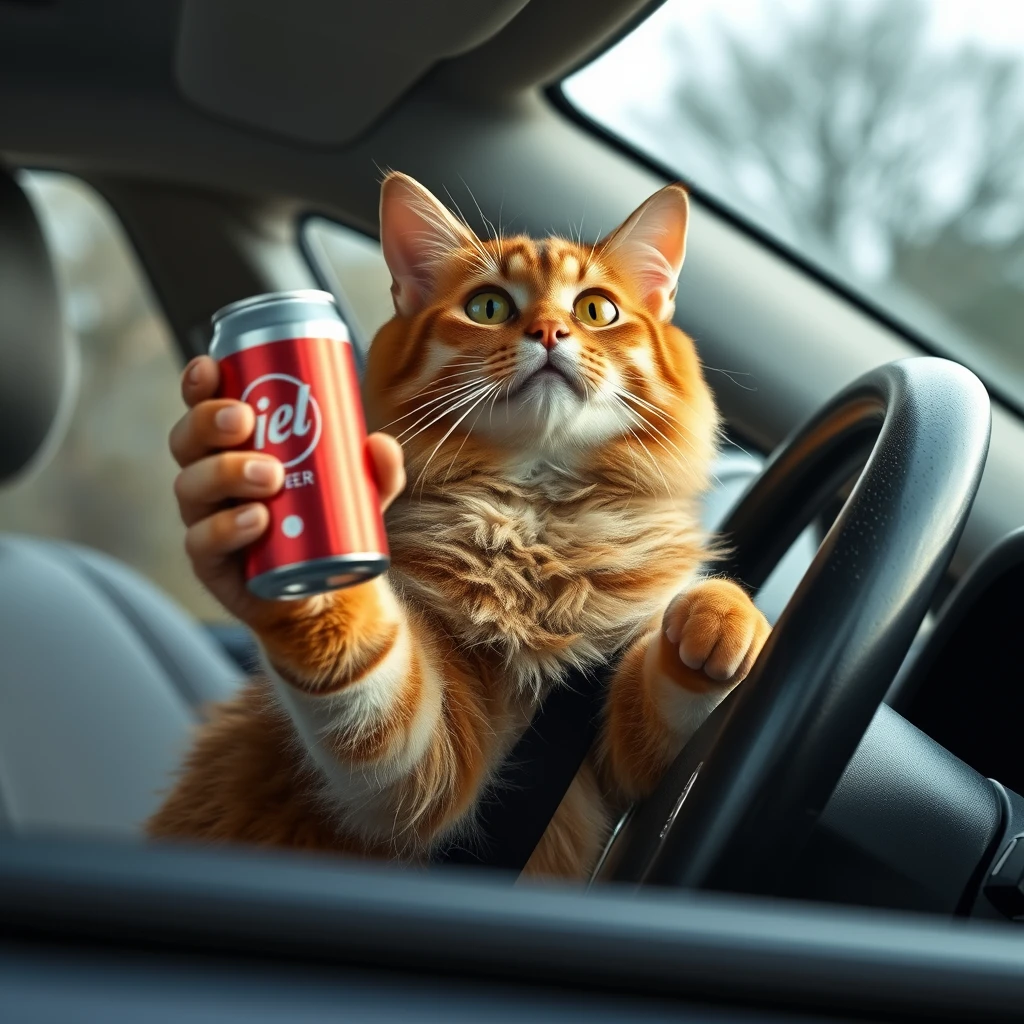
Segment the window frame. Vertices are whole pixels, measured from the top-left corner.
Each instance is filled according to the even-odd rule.
[[[336,215],[312,207],[305,210],[296,218],[295,225],[299,251],[319,286],[334,297],[354,343],[352,347],[358,375],[361,380],[365,373],[367,358],[374,337],[363,337],[361,329],[357,327],[359,320],[345,294],[344,287],[329,258],[325,252],[316,253],[323,247],[314,241],[308,227],[311,221],[325,222],[368,240],[379,246],[380,242],[379,236],[345,221]]]

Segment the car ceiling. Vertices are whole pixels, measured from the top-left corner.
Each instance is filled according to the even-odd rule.
[[[536,87],[556,80],[602,47],[650,5],[646,0],[437,0],[420,4],[391,0],[362,4],[321,0],[149,0],[0,0],[0,149],[7,161],[151,176],[196,185],[227,186],[301,197],[322,173],[344,166],[346,154],[357,154],[363,175],[375,181],[378,172],[368,155],[402,151],[412,142],[429,147],[431,119],[419,117],[414,131],[401,109],[432,99],[482,111],[506,107]]]

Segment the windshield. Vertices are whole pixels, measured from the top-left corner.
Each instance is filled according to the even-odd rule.
[[[564,94],[579,110],[852,287],[1020,403],[1024,399],[1024,4],[1001,0],[701,0],[669,0],[631,34],[564,83]]]

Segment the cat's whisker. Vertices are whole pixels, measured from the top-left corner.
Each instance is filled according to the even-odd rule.
[[[682,451],[664,434],[656,427],[633,410],[635,416],[644,429],[666,452],[679,466],[685,472],[690,466],[690,461]],[[629,397],[620,391],[620,403],[622,400],[622,396]],[[677,454],[673,455],[668,446],[675,450]]]
[[[644,399],[625,389],[620,389],[621,393],[626,397],[636,402],[648,411],[657,415],[668,423],[673,424],[677,427],[678,437],[694,454],[698,454],[696,449],[685,433],[685,430],[679,420]]]
[[[627,429],[637,442],[661,478],[666,491],[670,491],[668,483],[660,466],[647,446],[635,431],[627,425]],[[643,423],[629,407],[619,399],[620,404],[627,414],[639,425]]]
[[[442,489],[446,486],[448,478],[471,433],[475,428],[483,409],[481,408],[470,426],[466,431],[461,445],[460,445],[453,458],[442,482]],[[496,384],[492,390],[492,403],[493,401],[493,396],[496,395],[500,384]]]
[[[467,394],[457,396],[455,400],[443,408],[437,406],[395,438],[406,444],[454,411],[461,407],[467,402],[473,400],[479,392],[489,386],[485,384]],[[417,429],[418,425],[429,417],[429,421]]]
[[[408,433],[437,412],[445,402],[466,397],[466,393],[485,384],[485,379],[481,378],[477,381],[471,381],[467,384],[460,385],[445,394],[439,395],[423,403],[419,410],[415,410],[408,416],[413,416],[422,409],[426,409],[425,413],[417,420],[404,429],[397,435],[397,439],[401,439],[402,435]]]
[[[636,493],[640,488],[638,465],[632,450],[632,446],[627,443],[626,449],[630,456],[634,472],[634,486],[633,497]],[[632,429],[627,424],[626,428],[639,445],[640,440]]]
[[[642,408],[655,413],[660,411],[649,403],[625,389],[619,388],[618,393],[620,397],[638,403]],[[684,454],[674,443],[674,442],[655,425],[645,421],[649,427],[667,442],[674,447],[681,457],[689,461]],[[680,440],[687,440],[680,435]]]
[[[649,410],[656,413],[663,418],[672,422],[679,423],[678,419],[652,403],[626,388],[622,389],[636,400],[646,405]],[[623,371],[639,384],[644,385],[649,383],[648,378],[642,373],[632,367],[625,367]]]
[[[591,379],[588,373],[588,367],[584,364],[581,369],[580,374],[580,378],[583,383],[586,401],[590,401],[591,395],[589,385],[593,386],[595,396],[600,389],[600,377],[595,373],[596,379]]]
[[[488,360],[488,358],[452,360],[444,364],[443,369],[451,369],[457,367],[471,367],[484,365]],[[408,385],[402,380],[388,386],[382,390],[389,392],[397,390]],[[446,379],[444,377],[438,378],[434,377],[427,381],[423,386],[426,387],[436,383],[440,380]],[[406,399],[411,400],[424,392],[420,391]]]
[[[599,231],[594,241],[583,265],[583,269],[589,269],[594,262],[596,251],[601,240],[601,235]]]
[[[486,364],[490,360],[486,359],[477,360],[462,362],[449,362],[441,369],[452,370],[456,373],[464,373]],[[446,378],[443,376],[433,378],[433,383]],[[468,366],[469,369],[460,369]]]
[[[671,415],[649,401],[639,396],[625,388],[624,390],[627,396],[640,405],[647,411],[657,416],[668,424],[681,428],[681,421],[676,417]]]
[[[731,438],[722,433],[721,440],[724,444],[727,444],[735,448],[748,457],[755,458],[752,453],[748,451]]]
[[[481,360],[476,364],[467,364],[473,368],[428,380],[421,389],[408,397],[401,400],[400,404],[405,404],[425,395],[444,389],[431,387],[441,381],[480,372],[480,367],[486,364],[487,360]],[[405,385],[396,384],[386,390],[394,390]]]
[[[655,413],[664,419],[676,424],[680,423],[677,417],[670,414],[663,409],[638,395],[634,392],[624,389],[637,401],[645,405],[650,411]],[[638,383],[644,385],[648,384],[649,380],[644,374],[632,367],[624,367],[625,373]]]
[[[678,422],[674,417],[670,417],[661,410],[633,394],[623,390],[622,394],[626,397],[638,402],[644,407],[670,421],[677,424]],[[679,454],[687,465],[683,466],[680,462],[681,469],[691,466],[690,460],[674,443],[653,424],[648,421],[644,420],[647,428],[655,432],[665,439]],[[685,435],[680,427],[677,437],[691,450],[695,456],[699,456],[697,449]],[[711,479],[720,484],[721,480],[717,474],[711,473]]]
[[[497,239],[497,232],[493,223],[486,216],[483,211],[472,190],[460,173],[459,177],[470,196],[476,208],[481,219],[485,226],[491,233],[494,238]]]
[[[495,391],[491,398],[489,409],[489,425],[493,427],[493,413],[496,402],[500,394],[500,385],[506,382],[503,380],[498,382],[499,386]]]
[[[500,264],[504,262],[503,247],[503,240],[501,218],[504,201],[504,191],[499,205],[496,242],[498,249],[498,255]]]
[[[650,435],[652,439],[662,447],[666,454],[684,473],[691,468],[689,461],[677,447],[647,421],[638,416],[638,421],[646,433]],[[675,449],[676,455],[669,448]]]
[[[460,249],[467,239],[454,232],[450,224],[426,201],[415,202],[415,207],[426,223],[432,225],[435,229],[436,236],[427,231],[415,233],[423,239],[421,247],[425,257],[436,262],[441,262],[454,256],[466,260]],[[481,245],[449,192],[448,194],[468,235],[468,239],[482,262],[482,268],[494,272],[498,270],[491,256]],[[448,239],[451,244],[447,247],[437,241],[437,236]]]
[[[465,264],[473,270],[486,273],[495,272],[490,261],[484,258],[476,251],[469,252],[455,248],[447,248],[438,246],[431,249],[427,249],[426,253],[434,262],[439,264],[454,258]]]
[[[406,444],[444,418],[467,403],[472,401],[481,393],[487,391],[491,385],[486,384],[476,391],[472,392],[445,408],[432,419],[422,427],[406,437],[400,434],[397,439]],[[433,415],[434,409],[428,416]]]
[[[423,481],[425,486],[424,476],[431,462],[436,454],[451,435],[476,407],[487,397],[491,388],[496,388],[497,384],[491,384],[452,425],[437,444],[418,475],[417,480],[410,493],[415,493],[416,484]],[[421,486],[421,501],[423,494],[423,490]]]
[[[661,445],[670,447],[677,454],[678,458],[682,460],[682,464],[689,465],[690,461],[689,457],[664,433],[656,426],[656,425],[640,416],[644,422],[648,431],[658,439]]]
[[[635,431],[630,431],[634,436],[661,479],[667,494],[671,489],[660,465],[655,457],[643,440]]]
[[[455,374],[446,375],[429,382],[429,384],[438,384],[437,388],[425,386],[415,393],[402,400],[400,404],[406,404],[424,396],[436,393],[457,385],[464,382],[454,379],[475,375],[479,376],[481,372],[480,368],[477,367]],[[452,383],[441,384],[439,383],[446,380]]]
[[[460,377],[469,376],[480,372],[478,368],[474,368],[436,378],[428,383],[437,384],[442,381]],[[445,385],[442,387],[424,388],[414,394],[408,398],[403,400],[403,404],[415,400],[416,398],[431,394],[445,389],[454,385]]]
[[[492,360],[494,356],[489,357],[477,360],[462,362],[450,362],[441,367],[440,370],[459,372],[465,372],[487,366]],[[435,383],[444,377],[436,377],[431,380],[426,382],[427,385]]]
[[[702,364],[705,370],[721,373],[730,379],[731,382],[745,390],[755,392],[759,389],[755,386],[747,386],[736,380],[736,376],[743,376],[754,377],[753,373],[740,371],[731,371],[720,368],[711,367],[706,364]]]
[[[425,409],[435,406],[461,393],[465,390],[485,382],[485,378],[479,377],[471,381],[451,385],[441,394],[422,403],[414,409],[384,425],[381,429],[385,429],[410,417]],[[409,429],[414,426],[421,421],[411,424]],[[428,411],[423,418],[432,414]]]
[[[483,261],[484,267],[495,273],[499,273],[500,269],[496,264],[493,257],[482,244],[469,224],[465,216],[447,188],[444,189],[446,193],[467,231],[468,239]]]

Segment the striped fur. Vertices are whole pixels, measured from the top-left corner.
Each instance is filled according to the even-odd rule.
[[[371,349],[364,395],[371,429],[392,431],[403,444],[409,483],[385,514],[394,563],[386,578],[304,602],[283,604],[251,624],[260,640],[268,676],[211,713],[172,793],[148,825],[151,836],[245,841],[422,861],[438,843],[472,832],[476,807],[541,701],[571,668],[596,664],[627,646],[611,687],[601,748],[582,769],[527,869],[533,875],[584,877],[600,851],[615,809],[649,792],[668,762],[727,691],[746,675],[769,630],[742,590],[731,583],[703,577],[714,551],[698,525],[697,509],[717,440],[718,418],[691,340],[669,322],[685,243],[686,196],[677,185],[656,194],[614,234],[592,247],[568,239],[478,238],[416,183],[392,174],[382,190],[382,243],[393,273],[396,317],[380,330]],[[463,307],[482,288],[501,288],[519,312],[505,324],[476,324]],[[572,315],[576,296],[594,289],[617,305],[619,317],[607,327],[589,328]],[[553,325],[562,332],[552,348],[536,341]]]

